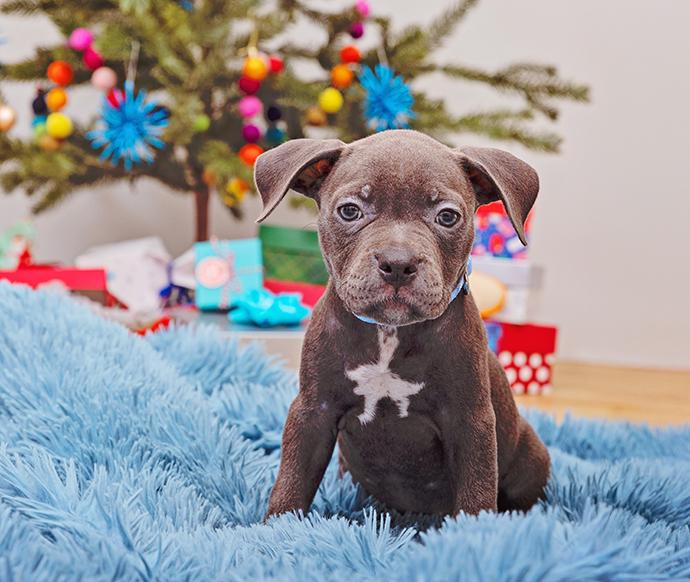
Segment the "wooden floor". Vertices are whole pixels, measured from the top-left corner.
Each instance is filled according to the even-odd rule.
[[[576,416],[645,422],[657,426],[690,423],[690,371],[672,371],[624,368],[563,362],[555,364],[553,380],[553,392],[546,396],[521,396],[516,398],[519,405],[538,409],[555,414],[560,420],[567,410]]]

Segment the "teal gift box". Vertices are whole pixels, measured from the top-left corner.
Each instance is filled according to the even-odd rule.
[[[194,244],[195,258],[195,277],[196,281],[195,300],[197,307],[202,310],[228,310],[233,297],[263,287],[263,273],[261,243],[258,238],[234,240],[214,240]]]

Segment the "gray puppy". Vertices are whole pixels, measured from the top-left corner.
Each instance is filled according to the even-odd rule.
[[[266,516],[298,510],[308,511],[337,442],[340,448],[341,467],[372,496],[398,511],[442,515],[485,510],[527,509],[542,497],[551,467],[547,450],[517,410],[503,369],[488,348],[483,323],[464,279],[473,240],[473,213],[479,205],[501,199],[521,240],[525,242],[523,224],[538,194],[538,176],[530,166],[508,153],[488,148],[450,148],[414,130],[386,131],[349,144],[336,140],[294,139],[258,157],[254,179],[265,206],[259,222],[267,217],[291,188],[316,200],[320,210],[318,227],[322,251],[331,277],[326,293],[315,309],[303,344],[299,393],[291,405],[283,434],[281,464]]]

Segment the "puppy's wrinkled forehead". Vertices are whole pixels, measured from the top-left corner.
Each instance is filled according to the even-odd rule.
[[[383,209],[401,210],[408,206],[431,202],[440,197],[460,192],[468,186],[450,149],[424,135],[410,132],[410,138],[394,143],[378,134],[351,144],[329,177],[329,192],[325,192],[322,202],[327,204],[330,200],[328,193],[335,199],[355,195]]]
[[[463,201],[469,211],[477,206],[501,200],[520,239],[525,244],[524,222],[538,194],[539,182],[535,169],[507,152],[491,148],[464,147],[452,149],[423,134],[409,130],[389,130],[346,144],[336,139],[317,140],[305,138],[291,140],[259,156],[254,167],[255,184],[264,204],[263,213],[256,219],[260,222],[268,217],[290,189],[313,198],[321,207],[323,216],[324,203],[332,208],[332,202],[343,196],[361,194],[379,199],[376,207],[387,204],[401,209],[410,204],[428,203],[433,196],[458,202]]]

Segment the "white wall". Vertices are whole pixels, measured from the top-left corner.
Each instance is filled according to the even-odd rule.
[[[561,156],[535,154],[509,144],[505,145],[539,169],[543,185],[533,229],[531,256],[547,269],[540,320],[560,325],[560,353],[563,358],[630,365],[690,368],[690,310],[687,305],[690,282],[690,195],[686,177],[690,147],[690,42],[686,31],[690,15],[690,3],[683,0],[666,0],[654,3],[618,0],[569,2],[554,0],[483,0],[438,57],[493,68],[511,61],[537,60],[555,63],[563,75],[592,85],[592,105],[566,105],[556,129],[566,138]],[[76,194],[56,210],[37,219],[39,257],[68,260],[90,244],[159,233],[173,253],[183,251],[192,237],[192,201],[187,197],[169,194],[152,182]],[[44,22],[3,18],[0,28],[9,41],[0,48],[0,60],[10,60],[28,54],[33,45],[49,43],[54,34]],[[435,94],[444,95],[457,112],[478,110],[496,102],[492,93],[434,77],[427,84]],[[376,11],[393,13],[398,24],[429,18],[449,4],[448,0],[426,0],[423,11],[411,0],[374,0]],[[251,236],[257,203],[247,205],[247,221],[234,224],[219,205],[214,206],[213,229],[218,236]],[[0,198],[0,229],[27,215],[29,204],[21,195]],[[17,131],[28,131],[31,87],[4,87],[3,91],[24,117]],[[282,209],[273,220],[278,223],[304,225],[314,221],[309,214]],[[86,91],[75,100],[88,107],[96,99]],[[483,143],[469,134],[458,141]]]

